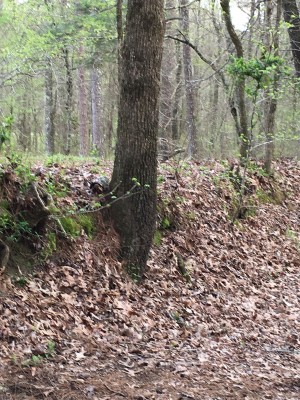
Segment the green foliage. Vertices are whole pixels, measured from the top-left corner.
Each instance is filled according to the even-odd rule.
[[[4,143],[9,142],[10,142],[11,138],[12,129],[13,123],[13,118],[12,116],[8,116],[3,118],[0,124],[0,150],[1,150]]]
[[[21,365],[26,367],[31,366],[38,366],[40,365],[55,354],[55,351],[56,345],[54,341],[49,341],[46,346],[45,351],[41,354],[36,355],[32,355],[31,358],[25,360],[21,362]],[[15,356],[13,357],[14,363],[17,363],[17,360]]]
[[[7,241],[12,241],[17,242],[21,238],[28,235],[32,234],[32,230],[28,222],[20,218],[14,217],[9,211],[4,209],[5,208],[0,208],[0,235],[5,237]]]
[[[228,71],[231,75],[240,79],[244,79],[248,77],[253,79],[257,84],[259,89],[265,88],[269,86],[271,82],[273,82],[275,75],[282,74],[288,75],[290,71],[286,65],[284,59],[278,56],[271,53],[263,52],[260,58],[253,58],[249,60],[245,60],[244,58],[240,58],[232,57],[230,65],[228,67]]]
[[[46,184],[47,192],[53,196],[61,197],[65,197],[68,193],[68,188],[66,184],[55,180],[55,181],[50,177],[46,180]]]
[[[18,277],[14,277],[12,280],[14,284],[21,287],[25,287],[28,283],[28,279],[26,277],[22,276]]]
[[[22,181],[22,185],[25,190],[30,183],[35,181],[36,179],[35,175],[31,172],[31,169],[29,163],[25,161],[23,156],[15,152],[13,152],[8,156],[5,157],[9,160],[10,165],[14,172],[20,179]]]

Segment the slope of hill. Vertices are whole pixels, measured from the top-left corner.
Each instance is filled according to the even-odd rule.
[[[125,275],[117,258],[118,240],[109,221],[103,222],[101,212],[89,210],[97,229],[80,229],[70,238],[65,238],[56,222],[45,228],[44,235],[56,233],[42,266],[29,275],[0,275],[0,358],[0,399],[177,399],[290,399],[299,399],[300,323],[299,303],[300,299],[300,164],[294,161],[284,160],[275,165],[274,178],[268,178],[254,165],[247,171],[238,171],[245,184],[244,194],[239,196],[240,183],[235,176],[236,165],[186,163],[180,165],[164,164],[159,175],[159,220],[145,281],[138,286]],[[86,210],[92,202],[98,206],[97,194],[89,189],[99,173],[95,165],[65,167],[53,165],[49,167],[35,167],[31,172],[39,177],[39,184],[49,190],[49,181],[56,187],[53,196],[57,209]],[[56,197],[58,187],[67,188],[61,197]],[[16,186],[17,178],[10,180],[11,187]],[[68,225],[63,221],[64,232]]]

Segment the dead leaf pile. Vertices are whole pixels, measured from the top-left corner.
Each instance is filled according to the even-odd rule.
[[[0,278],[1,319],[0,334],[0,399],[183,399],[299,399],[300,387],[300,316],[299,312],[300,284],[300,164],[294,161],[284,160],[275,165],[275,180],[270,180],[257,171],[246,171],[248,191],[244,200],[252,213],[244,219],[232,221],[230,212],[237,196],[224,166],[218,163],[173,165],[166,163],[160,172],[158,239],[152,249],[145,281],[139,286],[128,279],[116,257],[118,241],[110,223],[102,223],[96,238],[90,240],[84,233],[75,241],[65,246],[58,256],[29,278],[26,287],[17,286],[7,275]],[[42,176],[68,183],[68,194],[57,202],[76,208],[86,206],[92,197],[87,183],[97,175],[90,166],[65,169],[62,177],[60,166],[40,167]]]

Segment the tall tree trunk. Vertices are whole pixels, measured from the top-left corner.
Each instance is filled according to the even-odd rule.
[[[156,224],[157,152],[158,116],[160,84],[160,73],[164,32],[164,0],[128,0],[128,5],[126,29],[122,50],[122,69],[120,91],[120,98],[117,139],[114,167],[111,186],[119,200],[112,205],[112,214],[115,226],[120,235],[121,245],[121,255],[127,270],[133,278],[140,281],[144,272]]]
[[[198,135],[196,123],[195,106],[195,92],[193,82],[193,73],[192,64],[191,49],[189,45],[183,44],[183,66],[185,83],[186,97],[187,128],[188,132],[188,157],[196,157],[198,154],[198,144],[197,146]],[[182,28],[184,36],[188,39],[189,35],[189,10],[187,6],[189,2],[188,0],[181,0],[180,5],[180,13],[182,20]]]
[[[88,154],[89,141],[88,132],[88,125],[87,102],[87,94],[85,74],[85,70],[83,65],[79,65],[78,74],[79,98],[79,132],[80,136],[79,140],[80,146],[79,153],[80,151],[80,156],[87,156]],[[79,55],[82,61],[84,50],[82,45],[80,45],[79,50]]]
[[[91,71],[91,106],[92,128],[92,144],[94,149],[97,150],[98,154],[102,157],[104,156],[104,141],[102,125],[102,115],[101,92],[101,71],[95,67]]]
[[[295,69],[296,77],[300,78],[300,22],[299,11],[296,0],[282,0],[282,5],[284,13],[284,19],[289,25],[288,32],[290,40],[293,57]]]
[[[248,129],[248,122],[246,106],[245,93],[245,79],[241,78],[237,83],[236,94],[236,103],[232,100],[231,108],[231,112],[234,118],[236,124],[236,128],[238,132],[240,143],[240,154],[242,163],[247,159],[248,155],[250,149],[251,141],[250,133]],[[233,26],[231,17],[230,8],[230,0],[221,0],[220,2],[226,27],[231,40],[235,48],[236,56],[238,58],[244,58],[244,52],[242,43]]]
[[[118,81],[120,85],[121,79],[121,66],[122,62],[121,55],[121,49],[123,41],[123,12],[122,8],[123,4],[123,0],[117,0],[116,7],[116,14],[117,30],[118,50],[117,55],[118,53]]]
[[[175,83],[176,87],[175,89],[173,105],[172,114],[172,138],[174,141],[178,141],[180,137],[179,121],[180,113],[180,103],[182,99],[182,61],[181,46],[180,42],[176,41],[175,43],[176,61],[177,65],[176,70],[176,78]]]
[[[73,132],[73,80],[70,61],[69,56],[69,51],[66,46],[63,51],[65,64],[66,76],[66,101],[65,106],[66,116],[65,114],[66,122],[66,130],[64,139],[64,153],[68,155],[71,150],[71,139]]]
[[[50,155],[54,154],[55,132],[55,121],[54,123],[55,115],[55,105],[54,92],[53,73],[51,60],[49,57],[47,60],[45,74],[45,147],[46,153]]]
[[[266,139],[265,154],[265,164],[264,166],[267,173],[271,173],[271,164],[274,156],[275,144],[274,140],[275,128],[275,118],[277,106],[277,96],[279,81],[279,74],[275,72],[274,82],[272,86],[266,90],[265,94],[266,98],[264,106],[264,127]],[[266,0],[265,9],[265,19],[266,23],[265,30],[266,30],[265,37],[265,42],[266,52],[269,53],[274,52],[277,57],[279,49],[279,32],[281,16],[281,0],[277,0],[275,27],[272,27],[272,13],[273,9],[272,0]]]
[[[161,73],[161,90],[160,94],[159,121],[159,158],[165,159],[168,158],[171,151],[172,145],[171,141],[172,135],[172,121],[174,76],[174,72],[176,69],[176,58],[174,45],[174,41],[167,39],[164,42]],[[173,29],[172,25],[175,14],[174,0],[166,0],[165,7],[168,10],[166,14],[167,19],[166,28],[166,33],[171,33]]]

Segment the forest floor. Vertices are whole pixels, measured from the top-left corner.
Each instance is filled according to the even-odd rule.
[[[253,165],[245,175],[247,190],[241,202],[234,187],[238,184],[232,174],[232,168],[220,163],[197,163],[164,164],[159,173],[159,224],[144,281],[138,286],[125,275],[117,258],[118,239],[110,224],[97,217],[98,229],[91,239],[83,232],[73,240],[61,239],[54,255],[30,276],[0,275],[0,400],[19,400],[47,399],[68,400],[145,399],[178,400],[273,399],[300,400],[300,164],[290,160],[283,160],[274,164],[274,179],[266,178],[261,170]],[[62,187],[68,182],[68,191],[61,197],[54,197],[59,207],[83,208],[98,196],[90,192],[90,184],[99,173],[97,165],[67,166],[53,164],[47,167],[37,166],[31,169],[42,185],[47,179]],[[109,168],[101,167],[101,174],[109,174]]]

